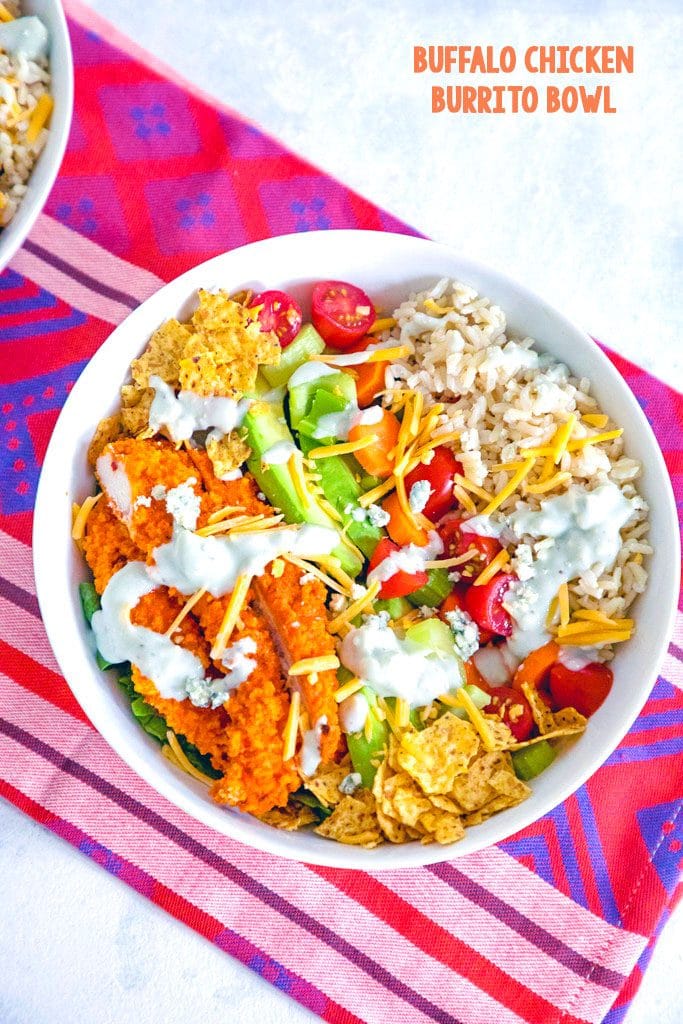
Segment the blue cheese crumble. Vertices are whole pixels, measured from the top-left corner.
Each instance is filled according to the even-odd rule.
[[[468,613],[460,609],[456,609],[445,613],[445,617],[452,631],[455,649],[463,661],[467,661],[479,648],[479,629]]]
[[[422,512],[426,506],[433,491],[431,486],[427,480],[419,480],[414,483],[410,489],[408,501],[411,511],[416,514]]]

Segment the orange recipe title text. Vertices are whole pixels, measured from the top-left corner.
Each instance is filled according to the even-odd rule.
[[[634,70],[634,47],[627,45],[544,45],[536,44],[519,51],[514,46],[440,45],[413,46],[413,70],[415,74],[439,75],[508,76],[516,73],[520,76],[552,76],[554,81],[538,85],[526,82],[493,81],[489,84],[431,84],[431,109],[433,113],[477,114],[534,113],[538,111],[552,113],[614,114],[617,110],[611,84],[596,81],[595,76],[632,75]],[[589,81],[574,83],[573,78],[593,76]],[[571,76],[571,85],[566,79],[560,76]]]

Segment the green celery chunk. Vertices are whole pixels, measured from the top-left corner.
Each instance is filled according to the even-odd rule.
[[[100,598],[92,582],[83,582],[79,584],[79,593],[83,614],[88,624],[90,624],[93,616],[96,611],[100,609]]]
[[[388,746],[389,730],[388,723],[377,718],[374,712],[376,705],[376,698],[372,690],[365,687],[360,691],[368,701],[371,726],[370,740],[366,738],[364,730],[346,735],[347,743],[354,770],[361,775],[362,785],[367,788],[372,788],[377,769],[377,765],[371,762],[380,759],[384,750]]]
[[[388,599],[379,599],[374,602],[374,611],[377,615],[382,611],[386,611],[392,620],[397,620],[412,610],[410,603],[405,598],[400,597]]]
[[[282,352],[280,361],[277,366],[267,366],[261,367],[261,372],[272,388],[286,384],[293,372],[301,365],[309,360],[312,355],[319,354],[324,351],[325,343],[313,326],[309,324],[305,324],[290,345],[285,348]]]
[[[426,606],[435,607],[439,606],[451,592],[454,584],[448,579],[448,571],[442,568],[427,570],[429,579],[425,585],[408,596],[408,600],[416,607]]]
[[[539,775],[553,762],[556,756],[556,751],[546,739],[540,741],[522,749],[511,751],[511,756],[515,773],[520,780],[527,781]]]

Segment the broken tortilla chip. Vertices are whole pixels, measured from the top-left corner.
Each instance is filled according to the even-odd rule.
[[[171,318],[161,325],[151,337],[145,350],[139,358],[133,360],[131,364],[131,375],[133,383],[140,389],[148,388],[151,375],[158,376],[172,387],[177,387],[179,379],[179,362],[191,333],[186,326]]]
[[[124,429],[121,414],[117,413],[112,416],[102,419],[98,425],[89,446],[87,454],[88,463],[93,470],[99,456],[108,444],[118,439],[124,433]]]
[[[149,387],[141,388],[134,384],[122,385],[120,392],[121,396],[121,422],[126,434],[132,436],[137,435],[147,427],[149,422],[149,413],[155,391]]]
[[[479,750],[479,735],[470,723],[450,714],[446,714],[420,732],[404,732],[395,756],[399,766],[418,783],[426,794],[448,794],[457,776],[466,771],[470,761]]]
[[[383,840],[383,835],[378,823],[374,808],[374,798],[368,790],[359,790],[354,796],[346,795],[335,807],[331,815],[315,829],[316,833],[326,838],[333,839],[343,844],[359,846],[370,849],[380,845]]]
[[[524,746],[530,745],[542,739],[550,739],[579,733],[585,730],[588,720],[574,708],[566,708],[554,713],[547,706],[535,688],[526,683],[522,683],[522,689],[530,704],[534,720],[539,730],[540,735],[525,742],[511,745],[508,749],[519,749]]]
[[[184,346],[180,362],[179,382],[182,388],[205,396],[218,395],[240,397],[254,388],[258,366],[262,364],[275,365],[279,362],[281,350],[275,332],[262,332],[258,320],[253,317],[253,313],[221,291],[214,293],[199,289],[199,305],[192,318],[192,332]]]
[[[260,816],[260,820],[269,825],[282,830],[293,831],[318,821],[318,817],[313,809],[306,806],[288,804],[284,807],[275,807]]]
[[[353,769],[348,755],[338,764],[331,762],[321,765],[315,775],[305,779],[305,787],[316,796],[320,803],[327,808],[335,806],[342,801],[343,795],[338,788],[341,783]]]
[[[251,454],[251,449],[234,431],[219,439],[211,436],[207,437],[206,450],[213,467],[214,473],[219,480],[225,480],[229,473],[241,466]]]

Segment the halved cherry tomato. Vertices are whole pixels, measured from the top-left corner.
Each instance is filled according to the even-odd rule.
[[[382,582],[378,595],[380,599],[387,599],[406,596],[419,589],[427,583],[429,578],[426,572],[409,573],[400,570]],[[399,546],[387,538],[383,538],[378,544],[369,563],[369,574],[373,570],[392,553],[400,550]]]
[[[529,704],[523,694],[507,686],[489,687],[485,685],[483,689],[491,694],[491,702],[482,710],[497,714],[509,728],[517,742],[522,742],[529,738],[534,728],[534,721]]]
[[[401,545],[406,545],[412,543],[418,546],[425,546],[428,542],[428,535],[425,530],[416,528],[404,512],[401,506],[396,492],[392,492],[382,503],[383,510],[391,516],[386,528],[392,540]]]
[[[527,683],[537,689],[546,683],[546,678],[550,670],[557,660],[559,652],[559,646],[552,640],[541,647],[531,652],[519,666],[515,673],[512,685],[514,689],[521,690],[522,683]]]
[[[406,489],[409,495],[412,486],[419,481],[425,480],[430,484],[431,493],[422,513],[433,522],[437,522],[456,504],[453,494],[454,474],[462,474],[463,468],[448,447],[442,445],[434,449],[432,459],[428,464],[420,464],[408,474],[405,479]]]
[[[505,573],[498,573],[487,583],[479,587],[473,586],[469,587],[465,596],[465,609],[478,625],[482,629],[488,630],[500,636],[510,636],[513,628],[512,619],[503,606],[503,601],[509,588],[516,578],[513,574]]]
[[[438,616],[446,622],[445,613],[458,609],[466,612],[465,597],[468,586],[461,584],[456,584],[454,588],[441,605],[438,612]],[[481,646],[487,644],[492,638],[494,634],[490,631],[483,629],[479,626],[479,642]],[[468,677],[468,682],[472,681]],[[479,676],[478,670],[475,670]]]
[[[354,456],[368,474],[383,479],[391,475],[393,469],[394,459],[388,455],[395,447],[397,442],[400,424],[396,416],[388,410],[383,410],[382,419],[377,422],[369,423],[358,423],[349,430],[349,441],[356,441],[372,435],[376,435],[377,441],[369,446],[354,452]]]
[[[442,557],[447,558],[463,554],[471,548],[475,548],[479,557],[478,564],[482,568],[489,564],[501,550],[501,546],[497,539],[483,536],[470,532],[463,532],[461,526],[466,520],[456,512],[445,516],[438,525],[437,530],[444,546],[444,553]]]
[[[346,282],[329,280],[317,283],[312,290],[312,321],[315,328],[330,347],[342,350],[351,348],[366,334],[376,318],[375,310],[369,297],[359,288]]]
[[[379,392],[385,388],[385,375],[387,364],[383,362],[368,362],[351,367],[356,381],[357,400],[359,407],[365,408],[371,405]]]
[[[297,302],[287,293],[277,290],[269,290],[252,297],[248,308],[263,307],[256,315],[263,331],[273,331],[277,336],[282,348],[287,347],[294,339],[299,332],[302,324],[302,312]]]
[[[550,671],[550,692],[556,709],[572,707],[588,718],[602,705],[611,689],[613,681],[613,672],[608,666],[594,661],[579,669],[571,669],[560,663],[555,664]]]

